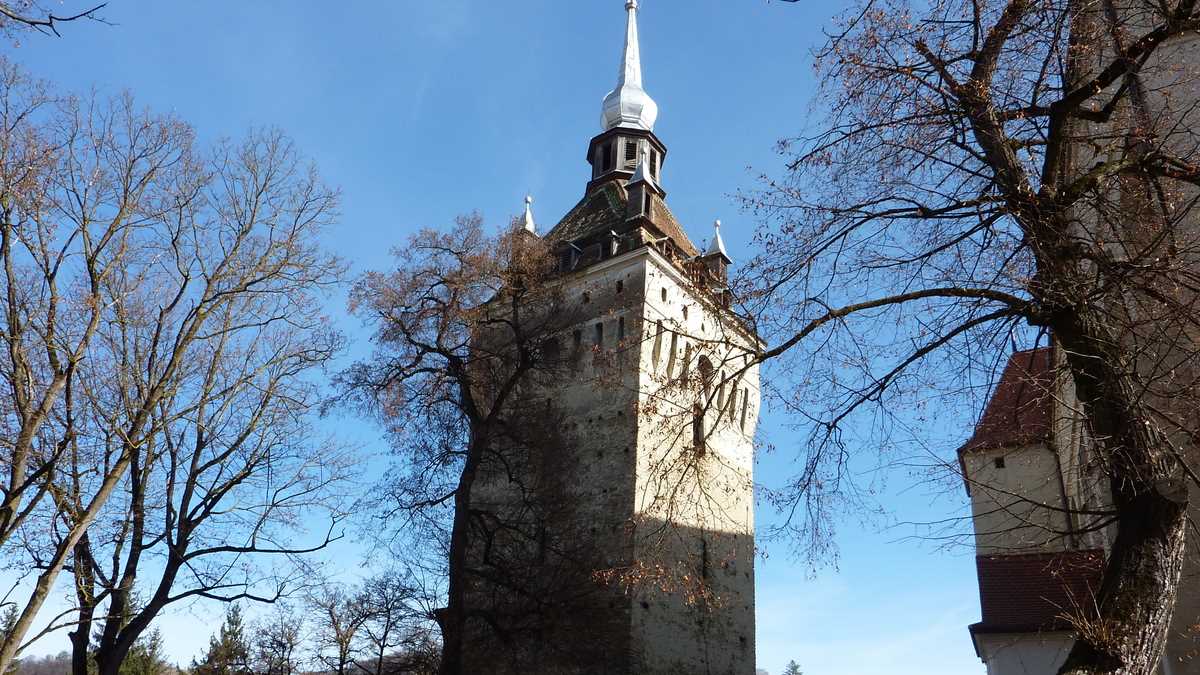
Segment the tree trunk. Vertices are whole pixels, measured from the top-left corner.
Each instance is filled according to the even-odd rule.
[[[105,631],[105,637],[97,647],[95,658],[97,666],[96,675],[118,675],[121,667],[133,646],[149,627],[153,620],[168,603],[170,592],[184,561],[180,552],[181,548],[172,547],[170,556],[166,563],[155,592],[140,610],[131,616],[126,624],[113,632]],[[114,620],[110,614],[109,620]]]
[[[1070,365],[1079,399],[1083,405],[1108,474],[1118,528],[1096,601],[1076,618],[1078,637],[1059,675],[1150,675],[1155,671],[1166,641],[1184,560],[1188,500],[1186,483],[1181,479],[1181,467],[1165,431],[1156,422],[1144,384],[1137,381],[1137,351],[1130,346],[1137,338],[1121,334],[1085,308],[1067,314],[1071,317],[1055,330]]]
[[[88,675],[89,665],[90,636],[95,610],[95,587],[89,538],[86,532],[76,546],[74,556],[74,571],[77,601],[79,605],[77,622],[74,630],[68,634],[72,646],[71,661],[72,675]]]
[[[437,620],[442,632],[443,644],[439,675],[463,675],[463,646],[467,611],[466,602],[466,585],[468,533],[470,525],[470,497],[482,454],[482,439],[487,436],[474,430],[472,436],[465,463],[454,498],[454,512],[448,556],[448,582],[447,607],[438,613]]]
[[[129,458],[127,454],[118,460],[104,480],[87,508],[72,527],[68,535],[58,543],[56,552],[44,571],[38,576],[27,602],[11,632],[0,643],[0,673],[7,673],[11,668],[24,639],[49,595],[68,557],[97,516],[129,465]]]
[[[1059,675],[1151,675],[1155,671],[1164,647],[1173,612],[1184,556],[1186,503],[1155,491],[1137,497],[1120,507],[1119,530],[1110,555],[1099,597],[1099,613],[1090,620],[1082,622],[1080,634]]]

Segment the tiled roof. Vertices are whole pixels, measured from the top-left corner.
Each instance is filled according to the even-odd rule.
[[[1015,633],[1070,629],[1070,624],[1064,616],[1076,613],[1079,609],[1094,606],[1094,597],[1100,586],[1104,563],[1103,552],[1096,550],[1038,554],[980,556],[976,557],[982,621],[971,626],[971,633]]]
[[[1012,355],[972,436],[960,449],[960,453],[978,450],[1024,446],[1050,440],[1053,403],[1054,374],[1053,367],[1053,348],[1045,348],[1020,352]]]
[[[621,231],[626,219],[628,192],[620,182],[614,180],[595,186],[547,235],[548,239],[560,241],[574,241],[586,238],[599,232]],[[690,240],[666,204],[656,198],[651,213],[651,222],[681,250],[685,256],[694,257],[700,252]]]
[[[655,226],[674,242],[685,256],[692,257],[699,255],[700,251],[689,239],[681,226],[665,203],[656,199],[653,204],[651,220]]]
[[[588,192],[580,202],[546,235],[548,239],[567,242],[582,239],[598,231],[613,230],[619,229],[625,220],[627,196],[623,188],[613,180],[599,186]]]

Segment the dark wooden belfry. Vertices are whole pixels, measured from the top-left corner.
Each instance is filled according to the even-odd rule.
[[[587,186],[588,193],[602,183],[612,180],[630,181],[640,161],[647,162],[647,176],[657,184],[661,183],[661,172],[667,152],[666,147],[652,131],[626,127],[617,127],[605,131],[592,139],[589,146],[587,159],[592,167],[591,179]]]

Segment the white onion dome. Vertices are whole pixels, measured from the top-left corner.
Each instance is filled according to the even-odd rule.
[[[658,105],[644,90],[643,86],[637,18],[638,0],[627,0],[626,7],[628,14],[627,29],[624,50],[617,87],[604,98],[602,121],[604,131],[619,127],[640,129],[652,131],[658,115]]]

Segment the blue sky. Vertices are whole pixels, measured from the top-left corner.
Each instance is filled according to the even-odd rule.
[[[117,25],[68,25],[62,39],[29,36],[7,53],[34,73],[72,91],[129,89],[146,106],[179,114],[208,139],[239,135],[253,125],[283,129],[344,194],[343,218],[327,243],[360,271],[388,266],[387,250],[421,226],[449,226],[456,215],[477,210],[496,225],[520,211],[525,193],[534,194],[536,217],[548,227],[581,197],[589,169],[584,159],[589,139],[599,131],[600,101],[615,82],[624,18],[621,0],[396,0],[389,2],[291,0],[180,2],[112,0],[104,15]],[[662,108],[656,131],[671,151],[663,175],[670,205],[697,242],[708,236],[711,221],[720,217],[733,258],[747,258],[756,221],[739,210],[733,194],[753,186],[759,173],[779,174],[782,166],[772,144],[804,128],[814,85],[810,56],[842,0],[791,4],[764,0],[644,0],[641,23],[647,88]],[[967,502],[962,490],[905,489],[912,479],[905,469],[869,473],[887,515],[839,524],[839,564],[810,573],[781,542],[766,543],[758,569],[758,666],[777,674],[793,658],[811,675],[925,675],[982,673],[965,628],[978,617],[973,559],[968,549],[941,550],[932,542],[909,539],[914,531],[893,523],[963,516]],[[217,611],[194,606],[165,617],[161,625],[172,657],[184,663],[202,648]],[[790,431],[769,411],[762,429],[778,450],[759,459],[758,474],[767,485],[790,472]],[[964,439],[969,410],[943,416],[934,436]],[[370,425],[350,419],[340,424],[371,450],[380,448]],[[66,648],[65,635],[38,646],[38,653]],[[760,508],[759,525],[768,525],[776,516]],[[864,458],[859,470],[873,469],[877,460]],[[330,311],[341,312],[341,299],[333,299]]]

